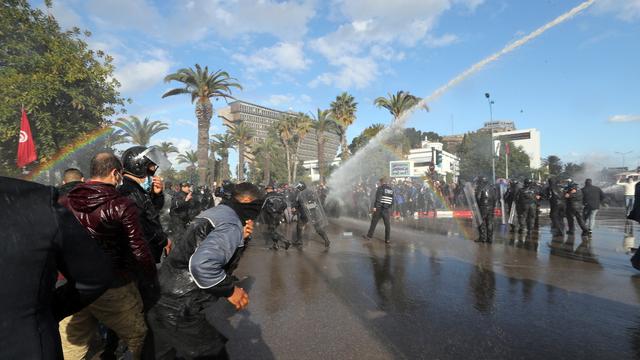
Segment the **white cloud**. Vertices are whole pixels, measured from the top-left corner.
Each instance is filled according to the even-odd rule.
[[[90,15],[91,19],[97,24],[110,29],[114,27],[123,28],[133,28],[151,34],[158,34],[163,23],[163,19],[157,8],[152,4],[146,0],[111,0],[107,1],[101,0],[90,0],[85,3],[86,9]]]
[[[443,13],[455,6],[464,6],[472,11],[485,0],[409,0],[399,1],[377,0],[333,0],[333,12],[338,12],[345,22],[333,32],[310,41],[310,47],[322,55],[329,63],[337,68],[335,73],[324,73],[311,82],[311,86],[322,84],[331,84],[343,88],[351,86],[364,87],[373,81],[379,73],[378,61],[402,61],[406,55],[397,47],[413,47],[423,43],[432,47],[449,45],[458,40],[454,34],[447,34],[441,37],[434,37],[430,33]]]
[[[625,114],[623,115],[614,115],[610,117],[609,117],[608,121],[611,122],[640,122],[640,115]]]
[[[191,126],[189,127],[197,128],[198,126],[196,122],[192,120],[183,119],[179,119],[175,121],[175,124],[178,125]]]
[[[53,2],[53,5],[50,11],[51,13],[56,19],[62,29],[70,29],[76,27],[83,28],[84,26],[82,19],[74,9],[78,5],[73,1],[69,1],[59,0]]]
[[[168,60],[162,59],[151,59],[149,60],[134,61],[117,68],[115,72],[114,76],[121,84],[120,92],[127,93],[145,90],[150,88],[161,82],[168,73],[171,64]]]
[[[303,42],[290,43],[286,42],[281,42],[271,47],[262,48],[253,54],[249,55],[240,54],[236,54],[232,56],[235,60],[247,66],[248,70],[253,72],[273,70],[275,69],[287,71],[298,71],[306,69],[310,61],[304,57]]]
[[[275,95],[271,95],[267,100],[267,103],[273,106],[290,105],[292,101],[293,102],[294,98],[295,97],[289,94],[285,95],[286,94],[273,94]]]
[[[598,13],[608,13],[615,14],[619,18],[625,21],[631,21],[635,20],[640,19],[640,0],[600,0],[595,3],[594,11]]]
[[[425,39],[425,45],[433,48],[444,47],[455,43],[459,41],[459,37],[454,34],[446,34],[442,36],[438,37],[428,34]]]
[[[339,68],[338,73],[324,73],[320,75],[308,84],[313,88],[322,84],[330,86],[331,85],[344,90],[354,87],[358,89],[361,89],[369,85],[377,76],[379,72],[377,63],[371,57],[341,57],[331,62]]]

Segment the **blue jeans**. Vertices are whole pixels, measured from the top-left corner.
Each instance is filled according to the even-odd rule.
[[[626,213],[627,215],[630,213],[634,206],[634,196],[632,195],[625,195],[625,203]]]
[[[587,226],[590,230],[594,229],[596,225],[596,215],[599,210],[597,209],[588,209],[586,206],[584,209],[584,216],[583,216]]]

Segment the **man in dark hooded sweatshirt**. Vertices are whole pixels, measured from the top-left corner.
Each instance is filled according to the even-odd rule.
[[[78,185],[84,183],[85,179],[83,173],[79,169],[73,168],[69,168],[63,172],[62,185],[58,187],[58,192],[60,197],[66,196],[68,193],[70,191]]]
[[[148,321],[155,337],[156,360],[181,358],[196,359],[229,359],[225,348],[226,338],[215,329],[206,319],[204,309],[219,298],[226,298],[239,311],[248,305],[248,296],[243,289],[235,285],[236,278],[232,275],[245,248],[245,244],[253,230],[253,221],[258,215],[263,204],[259,189],[250,183],[242,183],[235,186],[233,195],[223,200],[220,205],[204,211],[194,219],[161,266],[159,274],[161,295],[158,301],[148,314]]]

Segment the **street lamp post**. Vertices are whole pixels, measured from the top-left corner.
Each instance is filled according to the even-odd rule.
[[[490,141],[491,149],[492,173],[492,180],[494,184],[496,179],[495,172],[495,151],[493,137],[493,124],[491,124],[493,122],[492,107],[493,103],[494,105],[494,101],[490,99],[490,95],[487,91],[487,93],[485,93],[485,97],[486,97],[489,105],[490,115],[490,122],[491,137]]]

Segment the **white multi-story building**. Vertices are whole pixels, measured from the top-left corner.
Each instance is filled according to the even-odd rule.
[[[303,161],[302,165],[305,170],[306,174],[310,177],[311,181],[315,182],[320,180],[319,166],[317,158],[312,160],[307,160]],[[326,167],[328,168],[332,166],[339,166],[341,163],[341,158],[335,157],[332,162],[326,161]]]
[[[542,166],[541,159],[540,132],[536,129],[523,129],[521,130],[516,130],[500,132],[493,132],[493,140],[509,141],[512,142],[514,146],[520,146],[526,154],[530,157],[530,167],[533,169],[538,169]]]
[[[413,176],[424,176],[430,172],[430,166],[434,166],[434,171],[438,174],[444,176],[451,174],[453,181],[457,181],[459,174],[459,167],[460,159],[455,155],[443,150],[443,144],[439,142],[430,142],[426,136],[424,141],[422,141],[421,148],[415,149],[411,149],[407,157],[408,160],[413,162]],[[442,160],[438,163],[438,153]]]

